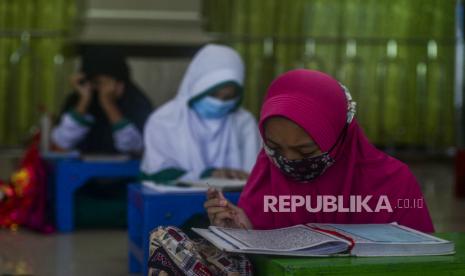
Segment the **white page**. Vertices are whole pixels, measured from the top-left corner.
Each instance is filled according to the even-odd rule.
[[[241,249],[248,250],[264,250],[281,252],[294,251],[314,247],[326,243],[348,243],[347,241],[341,240],[325,234],[314,231],[303,225],[297,225],[291,227],[269,230],[252,230],[225,228],[210,226],[210,230],[225,239],[229,241]]]
[[[345,251],[349,245],[341,243],[328,247],[322,248],[315,247],[310,250],[300,251],[278,251],[280,252],[265,250],[255,250],[249,249],[245,250],[241,249],[237,246],[232,244],[231,242],[224,239],[220,236],[208,229],[192,228],[192,230],[210,242],[219,249],[224,251],[236,253],[256,254],[265,255],[297,256],[316,257],[322,257],[329,256],[336,253]]]
[[[407,244],[430,243],[439,243],[445,241],[435,237],[415,230],[407,227],[401,226],[395,223],[390,224],[312,224],[320,227],[336,231],[354,238],[355,242],[380,243]]]
[[[455,250],[455,246],[452,242],[432,236],[396,223],[388,224],[307,224],[310,226],[315,226],[321,228],[338,232],[343,235],[350,237],[355,241],[355,246],[351,251],[351,255],[367,257],[384,256],[410,256],[433,255],[444,255],[453,254]]]

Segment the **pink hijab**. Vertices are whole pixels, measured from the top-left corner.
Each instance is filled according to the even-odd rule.
[[[270,229],[308,223],[386,223],[395,222],[425,232],[434,232],[434,228],[420,188],[414,176],[406,165],[375,148],[368,140],[355,119],[349,125],[345,139],[330,154],[337,161],[322,175],[310,183],[298,183],[285,177],[270,160],[262,148],[248,182],[242,193],[238,204],[245,212],[256,229]],[[262,108],[259,125],[262,137],[264,137],[264,121],[273,116],[283,116],[293,121],[305,130],[318,145],[323,152],[328,151],[334,144],[345,125],[347,116],[347,101],[343,90],[337,81],[325,74],[317,71],[298,69],[286,73],[278,77],[269,88]],[[350,195],[373,196],[368,205],[374,210],[380,196],[387,196],[393,211],[383,210],[379,212],[309,212],[304,208],[298,208],[294,213],[264,212],[264,199],[264,195],[291,195],[310,196],[314,207],[317,195],[343,196],[344,206],[349,206]],[[423,207],[405,208],[407,203],[411,206],[422,201]]]

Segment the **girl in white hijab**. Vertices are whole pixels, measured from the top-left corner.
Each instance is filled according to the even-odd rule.
[[[161,183],[167,183],[179,180],[196,180],[211,176],[215,177],[245,179],[251,171],[261,146],[261,142],[255,119],[249,112],[240,107],[244,75],[244,65],[238,53],[231,48],[219,45],[209,44],[201,49],[190,64],[184,76],[176,97],[152,113],[145,126],[144,137],[145,151],[141,167],[143,179]]]

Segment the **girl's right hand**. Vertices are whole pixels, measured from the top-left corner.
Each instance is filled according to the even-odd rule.
[[[207,201],[203,204],[207,212],[211,225],[222,227],[235,228],[239,228],[254,229],[250,221],[244,211],[221,196],[220,197],[220,192],[215,189],[211,188],[207,191]]]
[[[76,73],[72,75],[71,74],[70,81],[71,85],[74,90],[79,94],[81,98],[91,98],[92,88],[92,84],[87,80],[85,75],[82,73]]]
[[[86,81],[85,75],[81,73],[76,73],[78,74],[74,74],[70,77],[70,81],[73,88],[77,92],[79,96],[79,100],[76,105],[74,110],[81,114],[85,114],[92,100],[92,87],[91,83],[87,80]]]

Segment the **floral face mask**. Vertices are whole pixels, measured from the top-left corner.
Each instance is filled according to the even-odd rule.
[[[316,156],[308,157],[296,160],[290,160],[285,157],[274,149],[272,149],[265,145],[264,147],[266,153],[276,166],[288,177],[298,182],[308,182],[313,180],[324,173],[335,161],[329,154],[329,152],[326,152],[320,155]]]

